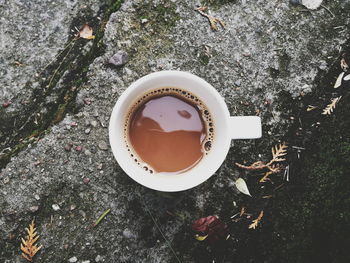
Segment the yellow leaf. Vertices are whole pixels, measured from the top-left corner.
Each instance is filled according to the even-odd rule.
[[[203,236],[201,236],[197,234],[195,236],[196,240],[200,241],[204,241],[208,236],[209,235]]]

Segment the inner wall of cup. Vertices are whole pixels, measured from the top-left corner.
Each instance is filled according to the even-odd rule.
[[[229,149],[231,141],[229,131],[229,113],[226,105],[223,99],[216,90],[205,81],[190,74],[172,74],[161,76],[155,76],[151,74],[137,81],[131,85],[121,97],[121,101],[118,105],[117,114],[117,121],[119,129],[115,133],[119,139],[115,146],[116,151],[119,156],[116,156],[117,160],[123,168],[132,177],[137,181],[141,183],[147,181],[149,187],[163,183],[163,176],[166,183],[174,181],[179,189],[181,184],[185,190],[188,183],[185,178],[196,177],[199,182],[204,181],[208,178],[218,169],[225,158]],[[186,90],[197,96],[208,108],[215,123],[215,136],[213,139],[212,147],[209,154],[205,156],[196,166],[185,173],[179,174],[176,176],[167,176],[160,173],[154,174],[151,177],[143,175],[149,175],[149,173],[135,164],[134,160],[129,157],[129,153],[124,142],[124,130],[125,120],[129,112],[130,108],[140,95],[152,90],[168,86],[177,87]],[[183,183],[179,178],[185,177]]]
[[[133,114],[139,107],[145,103],[150,99],[154,97],[165,95],[174,95],[184,99],[188,101],[192,104],[196,106],[201,114],[202,119],[204,123],[206,131],[206,137],[202,144],[203,146],[203,158],[198,162],[201,162],[206,155],[208,155],[211,149],[211,146],[214,140],[215,132],[215,123],[207,106],[194,94],[189,91],[182,88],[176,87],[164,87],[156,89],[150,90],[141,95],[132,102],[127,112],[124,122],[124,142],[127,148],[128,153],[130,158],[134,160],[135,164],[151,174],[155,173],[154,169],[148,164],[143,161],[142,159],[133,148],[129,136],[129,130],[130,124]],[[173,173],[178,174],[188,171],[194,167],[180,171]],[[169,173],[162,173],[165,174],[171,174]]]

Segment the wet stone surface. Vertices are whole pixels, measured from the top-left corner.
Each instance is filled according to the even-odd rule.
[[[238,212],[246,199],[233,186],[238,177],[247,178],[247,174],[235,167],[234,163],[269,158],[271,147],[286,137],[289,130],[298,120],[293,114],[303,98],[317,89],[320,81],[332,67],[339,56],[339,50],[349,38],[350,0],[323,1],[326,8],[310,11],[285,1],[205,1],[212,16],[222,19],[226,28],[212,31],[206,18],[194,11],[195,6],[205,3],[199,1],[125,0],[119,9],[117,2],[89,1],[4,1],[0,2],[1,40],[0,74],[2,81],[0,92],[0,159],[4,160],[0,174],[0,262],[22,262],[19,248],[20,240],[25,234],[24,230],[34,217],[43,248],[36,257],[37,262],[197,262],[211,262],[217,259],[215,249],[194,239],[190,226],[194,220],[210,215],[219,215],[227,219]],[[145,74],[166,69],[189,71],[205,79],[215,87],[224,98],[232,115],[260,115],[263,121],[263,138],[255,141],[235,141],[224,164],[208,181],[189,191],[173,194],[158,193],[141,187],[125,175],[114,159],[108,143],[108,124],[111,111],[118,97],[134,81]],[[66,57],[64,49],[74,37],[73,29],[90,22],[97,37],[93,40],[79,40]],[[228,262],[239,255],[239,248],[245,243],[232,234],[218,262]],[[111,67],[108,60],[121,49],[129,54],[129,62],[121,67]],[[112,210],[95,228],[91,226],[107,208]],[[53,59],[48,71],[43,69]],[[39,103],[28,100],[36,97]],[[20,130],[27,120],[29,124]],[[63,55],[54,58],[63,51]]]

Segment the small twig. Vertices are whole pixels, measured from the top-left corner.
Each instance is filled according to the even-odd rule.
[[[205,7],[199,7],[194,10],[196,11],[208,19],[211,27],[211,29],[216,31],[218,30],[217,23],[218,23],[224,28],[225,28],[225,24],[219,19],[205,13],[202,11],[205,11],[209,8]]]
[[[158,224],[152,214],[147,205],[143,202],[146,209],[151,218],[157,229],[160,233],[170,249],[179,263],[181,263],[180,259],[178,257],[175,252],[170,243],[161,230]]]
[[[93,225],[93,227],[96,227],[104,218],[111,210],[112,209],[107,209],[96,221]]]
[[[331,12],[331,10],[330,9],[325,6],[326,5],[321,4],[322,9],[323,8],[330,13],[333,18],[336,16]]]

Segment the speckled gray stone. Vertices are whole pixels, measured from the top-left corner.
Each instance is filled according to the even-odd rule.
[[[305,12],[286,1],[242,0],[209,6],[211,14],[223,20],[227,28],[212,32],[207,19],[192,10],[201,2],[192,0],[171,1],[153,0],[125,0],[120,10],[110,16],[102,39],[96,44],[105,46],[102,53],[86,69],[87,75],[78,92],[79,106],[66,114],[63,120],[53,124],[41,138],[32,142],[13,157],[0,174],[0,262],[21,262],[17,243],[8,238],[15,232],[16,240],[24,235],[24,230],[34,217],[29,207],[40,206],[35,216],[38,220],[37,230],[44,249],[34,258],[39,262],[63,263],[72,258],[104,262],[176,262],[174,256],[150,216],[152,214],[166,238],[173,246],[183,262],[194,262],[192,249],[207,249],[201,244],[195,243],[189,230],[192,220],[203,216],[207,213],[218,214],[230,204],[241,199],[233,189],[234,182],[240,172],[232,165],[236,161],[243,161],[247,157],[268,154],[264,145],[271,145],[283,137],[291,122],[288,109],[280,109],[280,92],[295,98],[315,88],[322,61],[334,61],[340,47],[349,37],[350,14],[346,10],[350,4],[349,0],[327,1],[327,7],[337,15],[336,20],[323,8],[316,11]],[[213,177],[198,187],[169,197],[141,187],[128,177],[117,164],[108,145],[108,119],[117,99],[130,84],[142,76],[162,69],[189,71],[203,78],[213,85],[224,98],[232,115],[255,115],[258,111],[263,121],[263,138],[258,141],[236,141],[223,164]],[[71,23],[86,6],[92,8],[90,21],[101,21],[96,17],[100,1],[25,1],[13,0],[1,5],[1,28],[7,29],[1,35],[0,75],[2,80],[0,103],[11,100],[12,104],[0,111],[20,110],[19,102],[38,87],[33,76],[62,50],[71,31]],[[125,50],[130,56],[127,66],[117,69],[105,65],[117,50]],[[108,208],[112,211],[94,228],[90,227]],[[65,151],[65,145],[81,146],[81,151]],[[206,62],[201,57],[208,48],[211,54]],[[58,204],[62,209],[53,211],[51,204]],[[92,178],[88,185],[82,182],[85,177]],[[232,205],[232,213],[237,213],[239,208]],[[25,87],[27,81],[33,81],[33,86]],[[128,238],[127,228],[135,237]],[[175,210],[174,216],[168,216],[171,209]],[[148,19],[147,23],[141,24],[144,17]],[[91,134],[85,134],[88,125]],[[241,79],[240,87],[234,84]],[[78,18],[85,22],[88,17]],[[39,159],[42,164],[34,166]],[[15,61],[25,64],[20,67]],[[235,253],[233,246],[229,253]],[[37,201],[35,195],[41,196]]]

